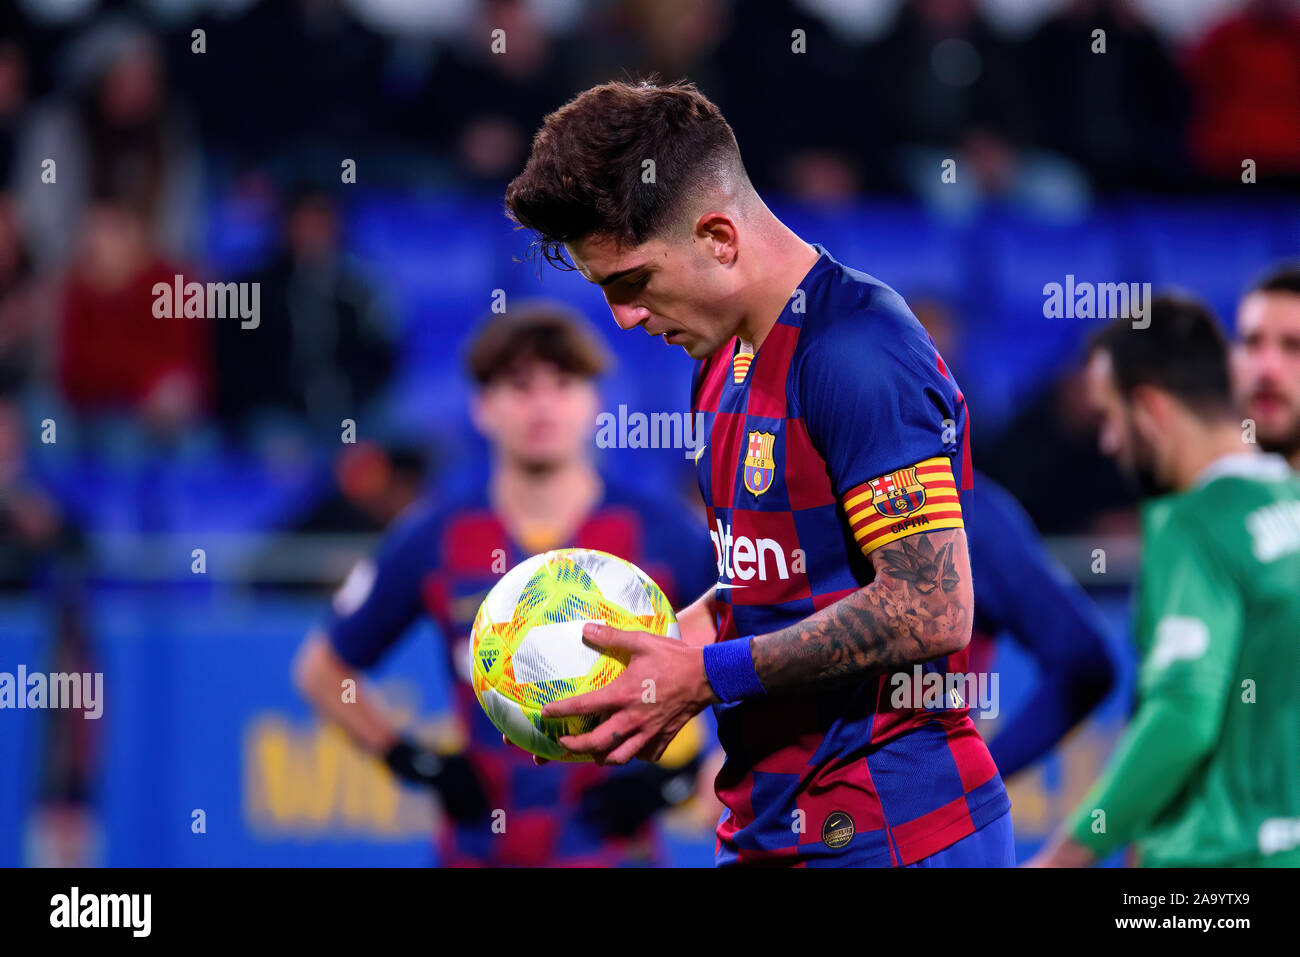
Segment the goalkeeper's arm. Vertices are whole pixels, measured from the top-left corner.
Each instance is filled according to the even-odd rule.
[[[442,755],[404,737],[374,702],[357,677],[356,670],[341,659],[322,631],[310,634],[296,656],[293,667],[294,682],[300,693],[310,702],[321,717],[338,725],[362,749],[382,759],[393,772],[404,780],[430,787],[437,792],[448,816],[459,821],[477,819],[488,812],[488,801],[470,762],[462,755]],[[355,683],[345,699],[343,692],[344,682],[350,679]]]

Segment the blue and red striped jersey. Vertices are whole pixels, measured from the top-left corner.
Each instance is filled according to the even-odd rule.
[[[719,641],[789,627],[873,581],[874,571],[868,555],[879,546],[927,530],[962,527],[961,494],[971,479],[966,407],[961,393],[930,339],[897,293],[873,278],[840,264],[819,244],[819,257],[748,364],[733,361],[743,350],[738,338],[698,365],[692,382],[692,410],[704,414],[706,445],[696,462],[719,570]],[[961,698],[936,707],[895,707],[889,675],[870,675],[855,686],[751,699],[715,707],[720,741],[727,755],[715,787],[726,809],[716,830],[718,864],[905,865],[943,849],[1009,810],[1009,801],[994,763]],[[923,672],[967,672],[966,651],[923,665]]]
[[[447,824],[439,849],[443,865],[609,866],[641,860],[647,849],[654,861],[659,853],[647,829],[628,841],[604,839],[579,812],[583,792],[613,773],[625,773],[591,764],[552,762],[538,768],[523,750],[507,746],[478,703],[468,682],[470,630],[480,603],[502,573],[533,554],[511,538],[489,503],[485,489],[438,507],[417,504],[387,535],[375,560],[360,566],[336,598],[335,611],[325,630],[341,659],[362,669],[374,664],[422,616],[430,616],[441,634],[449,668],[456,677],[454,709],[470,732],[466,754],[485,786],[491,807],[506,811],[506,833],[494,832],[491,819],[479,825]],[[633,562],[658,583],[677,608],[696,600],[715,581],[706,536],[681,504],[606,484],[603,497],[569,541],[552,547],[582,547],[602,550]]]

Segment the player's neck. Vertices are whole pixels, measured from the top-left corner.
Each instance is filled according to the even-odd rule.
[[[1180,490],[1191,488],[1208,467],[1228,455],[1259,454],[1258,445],[1243,442],[1241,430],[1232,422],[1202,427],[1185,442],[1179,443],[1180,454],[1173,464],[1175,487]]]
[[[756,352],[777,322],[794,292],[821,256],[815,249],[774,218],[773,237],[759,248],[756,262],[763,264],[753,283],[753,300],[737,330],[739,338],[752,344]]]
[[[527,550],[538,551],[559,546],[571,538],[595,507],[603,492],[603,484],[597,472],[586,459],[579,458],[550,469],[530,468],[521,463],[501,461],[494,470],[490,483],[489,493],[493,508],[512,538]]]

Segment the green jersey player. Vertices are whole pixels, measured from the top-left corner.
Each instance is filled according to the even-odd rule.
[[[1120,319],[1094,338],[1084,376],[1089,400],[1099,420],[1099,445],[1140,481],[1145,494],[1142,509],[1142,555],[1136,630],[1141,659],[1137,682],[1137,708],[1103,775],[1034,864],[1085,867],[1132,843],[1143,866],[1300,866],[1300,482],[1281,456],[1260,452],[1233,412],[1229,389],[1227,344],[1212,315],[1195,301],[1160,297],[1152,305],[1148,328]]]

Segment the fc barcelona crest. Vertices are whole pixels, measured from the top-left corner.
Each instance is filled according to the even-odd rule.
[[[898,517],[906,515],[921,508],[926,501],[926,492],[924,486],[917,480],[916,467],[909,467],[869,481],[873,494],[872,503],[879,514],[890,517]]]
[[[752,431],[748,433],[747,453],[744,463],[744,485],[754,495],[761,495],[771,487],[775,474],[774,447],[776,438],[775,433]]]

